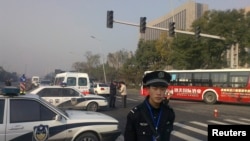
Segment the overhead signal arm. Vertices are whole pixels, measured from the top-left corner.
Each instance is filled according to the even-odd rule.
[[[112,27],[111,26],[107,26],[108,28],[112,28],[113,26],[113,23],[123,24],[133,26],[139,27],[140,29],[141,25],[142,24],[138,24],[129,22],[121,21],[113,19],[113,10],[112,13],[111,11],[112,15],[110,19],[112,19]],[[204,37],[216,39],[223,40],[225,40],[225,38],[220,36],[213,35],[201,33],[199,33],[199,37]],[[166,31],[170,31],[169,30],[168,28],[163,28],[159,27],[151,26],[146,25],[146,19],[145,20],[145,29],[148,28],[160,30]],[[174,32],[177,33],[187,34],[192,35],[196,35],[195,32],[192,32],[180,30],[174,29]],[[142,18],[147,18],[145,17],[140,17]],[[108,17],[107,20],[108,22]]]

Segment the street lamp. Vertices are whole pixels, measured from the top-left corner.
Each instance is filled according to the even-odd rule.
[[[105,84],[107,81],[106,80],[106,76],[104,62],[104,58],[101,50],[102,48],[100,46],[99,44],[99,46],[101,53],[102,60],[103,72]],[[95,36],[90,36],[91,38],[96,40],[99,41],[100,44],[100,40],[98,40]]]

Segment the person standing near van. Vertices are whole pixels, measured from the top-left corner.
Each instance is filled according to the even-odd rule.
[[[121,81],[120,83],[120,87],[119,91],[122,97],[123,107],[124,108],[126,108],[126,105],[127,93],[125,82]]]
[[[110,97],[109,106],[111,108],[115,108],[115,104],[117,91],[117,82],[113,80],[110,85],[110,94],[109,99]]]

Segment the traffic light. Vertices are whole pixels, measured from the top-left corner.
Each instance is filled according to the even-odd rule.
[[[169,35],[170,37],[174,37],[175,33],[175,22],[170,22],[169,25]]]
[[[107,11],[107,28],[113,28],[113,11]]]
[[[146,27],[146,17],[140,17],[140,33],[145,33]]]
[[[201,31],[200,26],[196,26],[195,31],[195,35],[197,41],[200,37],[200,35]]]

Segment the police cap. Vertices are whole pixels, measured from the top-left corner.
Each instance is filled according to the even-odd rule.
[[[164,71],[152,71],[154,72],[147,73],[143,78],[143,84],[147,86],[168,86],[168,82],[169,83],[171,79],[171,75],[168,73]]]

